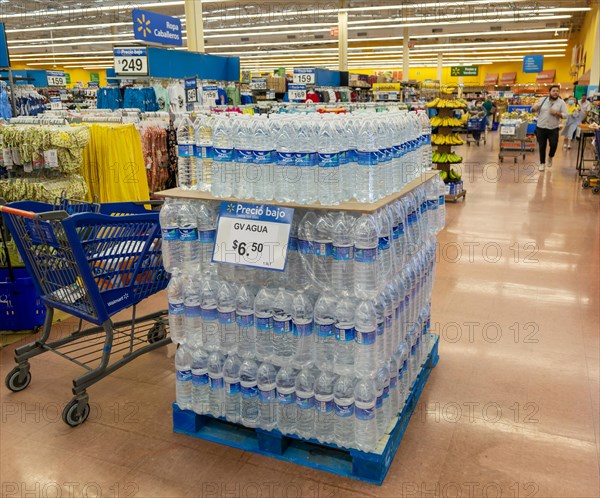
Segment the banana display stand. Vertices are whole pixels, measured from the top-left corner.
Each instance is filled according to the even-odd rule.
[[[427,107],[436,109],[438,114],[431,118],[432,127],[437,130],[432,136],[432,144],[437,146],[437,150],[433,152],[432,161],[441,172],[442,177],[446,183],[447,190],[446,201],[455,202],[466,196],[466,190],[462,189],[462,183],[460,175],[452,166],[462,162],[462,157],[452,151],[452,146],[464,144],[464,140],[454,130],[462,125],[461,121],[453,116],[454,109],[466,109],[466,102],[453,96],[454,88],[442,86],[440,90],[441,96],[428,103]]]

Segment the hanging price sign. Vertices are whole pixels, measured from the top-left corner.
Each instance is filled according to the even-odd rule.
[[[50,100],[50,109],[53,110],[62,110],[63,106],[62,101],[60,97],[51,97]]]
[[[312,68],[295,68],[293,75],[293,83],[300,84],[304,84],[306,85],[311,84],[315,84],[315,70]]]
[[[50,87],[65,87],[67,83],[66,75],[65,75],[64,71],[46,71],[47,79],[47,85]]]
[[[114,60],[115,74],[127,76],[134,75],[139,75],[144,76],[148,75],[148,66],[147,47],[132,47],[130,48],[115,48],[113,52]]]
[[[516,126],[513,124],[504,124],[506,125],[501,125],[501,129],[500,133],[501,135],[514,136],[516,133]]]
[[[267,88],[267,82],[266,78],[253,78],[251,84],[251,88],[254,90],[266,90]]]
[[[290,101],[294,101],[298,100],[302,101],[306,100],[306,84],[288,84],[288,96]]]
[[[272,270],[283,271],[285,267],[289,237],[294,210],[290,208],[257,204],[246,204],[234,202],[222,202],[218,222],[213,262],[231,264]]]
[[[184,80],[185,95],[187,103],[194,103],[198,102],[197,79],[195,78],[188,78]]]
[[[211,86],[204,86],[202,90],[203,90],[203,103],[206,105],[214,105],[218,97],[218,88],[215,84]]]

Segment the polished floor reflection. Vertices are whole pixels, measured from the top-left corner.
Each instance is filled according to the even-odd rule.
[[[172,433],[170,414],[174,393],[173,346],[144,356],[90,389],[92,412],[88,423],[71,430],[59,419],[63,404],[70,399],[70,381],[81,370],[57,357],[48,355],[32,360],[33,384],[25,391],[15,395],[1,388],[0,475],[3,496],[65,496],[174,497],[192,496],[427,497],[599,497],[600,377],[599,309],[600,197],[582,189],[574,168],[576,150],[559,150],[553,167],[540,174],[533,162],[498,163],[495,133],[485,145],[459,148],[465,159],[466,201],[448,205],[448,224],[440,239],[439,261],[434,296],[432,326],[440,335],[440,361],[431,376],[383,486],[377,487]],[[13,345],[1,350],[1,378],[13,367]],[[163,295],[144,303],[147,310],[165,307]],[[56,325],[56,334],[68,330],[68,322]]]

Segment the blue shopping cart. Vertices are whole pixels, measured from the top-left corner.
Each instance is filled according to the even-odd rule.
[[[466,142],[468,146],[472,142],[479,146],[480,140],[483,140],[483,143],[486,144],[486,134],[487,118],[484,116],[480,118],[475,117],[468,119],[467,124],[467,138]],[[479,133],[480,138],[476,139],[474,135]]]
[[[81,425],[89,415],[89,399],[86,389],[90,386],[140,355],[169,343],[167,314],[164,310],[136,319],[136,305],[146,298],[166,288],[169,278],[162,265],[161,238],[158,212],[151,209],[153,202],[100,204],[62,200],[54,204],[26,201],[16,202],[0,207],[3,217],[29,273],[32,277],[47,311],[42,334],[39,339],[15,350],[16,367],[6,376],[6,385],[13,393],[25,389],[31,381],[29,359],[50,350],[88,371],[73,381],[73,398],[63,410],[63,420],[70,426]],[[79,318],[79,328],[67,336],[49,342],[55,308]],[[128,308],[132,309],[132,319],[114,323],[111,317]]]

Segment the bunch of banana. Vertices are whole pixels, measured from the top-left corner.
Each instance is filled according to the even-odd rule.
[[[435,116],[430,119],[432,127],[446,126],[444,127],[456,127],[461,126],[461,121],[455,118],[451,117],[443,117]]]
[[[449,108],[453,109],[462,108],[466,108],[467,105],[466,102],[461,99],[443,99],[437,98],[432,101],[426,104],[427,107],[432,108]]]
[[[432,155],[432,163],[458,163],[462,161],[462,157],[458,156],[455,152],[447,153],[442,153],[435,151]]]
[[[448,177],[450,181],[457,181],[461,179],[461,175],[455,170],[452,168],[451,167]]]
[[[433,144],[438,145],[461,145],[465,143],[458,134],[445,135],[433,134],[431,138]]]
[[[448,175],[446,171],[442,170],[440,172],[440,176],[444,182],[447,180]]]
[[[443,85],[440,89],[441,93],[449,95],[455,92],[456,91],[456,87],[454,87]]]

